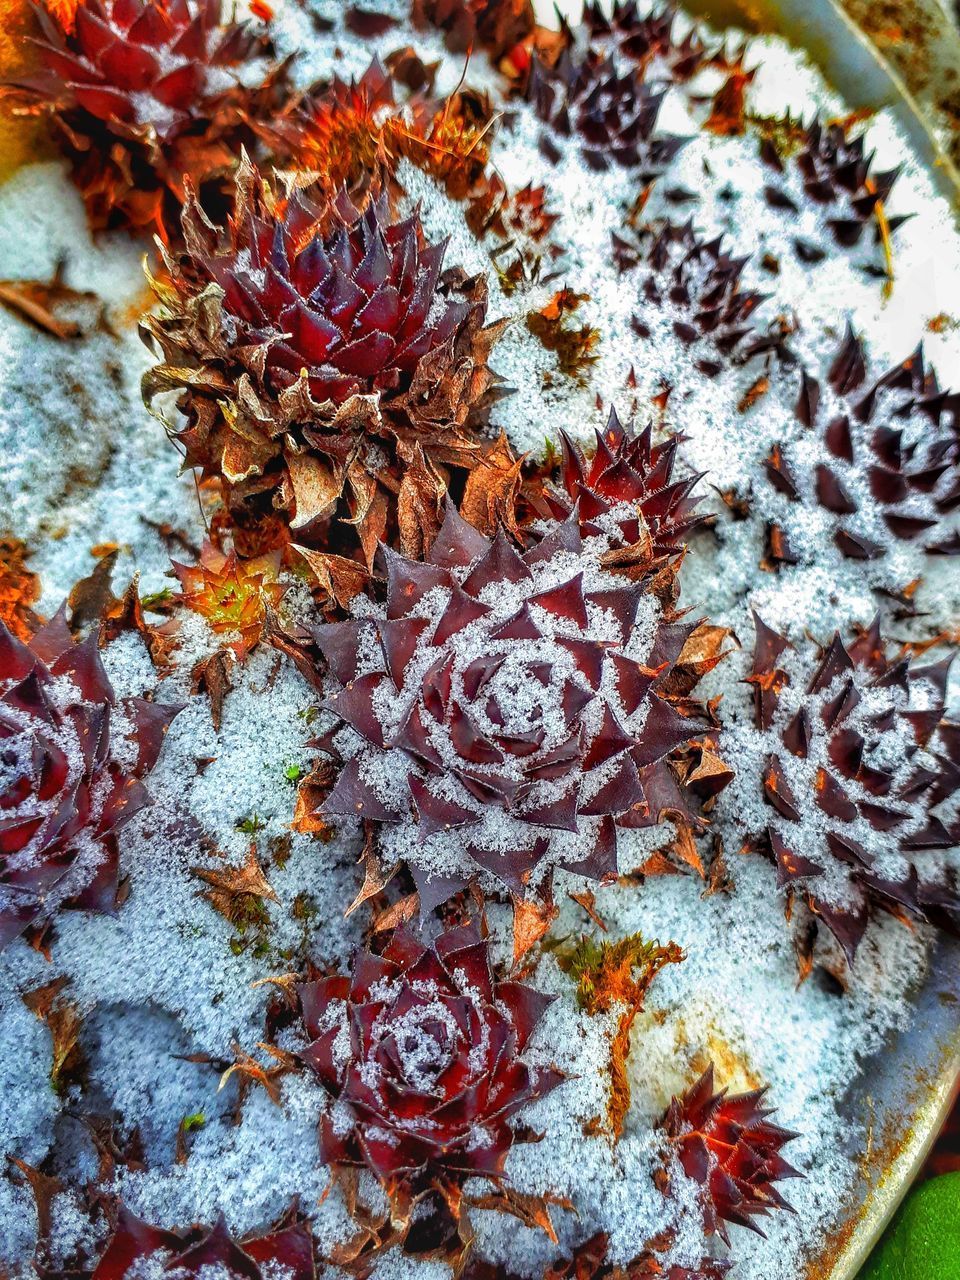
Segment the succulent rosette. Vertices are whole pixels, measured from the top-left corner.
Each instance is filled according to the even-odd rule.
[[[834,935],[852,964],[872,914],[879,910],[929,921],[955,931],[960,921],[960,891],[955,870],[937,853],[956,844],[960,830],[947,802],[960,790],[960,730],[942,719],[949,661],[920,667],[889,654],[876,622],[845,645],[838,633],[822,651],[809,644],[796,648],[755,616],[756,635],[750,680],[754,691],[754,728],[729,728],[731,753],[741,762],[736,801],[755,845],[776,863],[779,886],[799,896]],[[745,794],[751,786],[762,806]]]
[[[691,222],[680,225],[669,222],[643,230],[638,237],[613,234],[614,261],[638,290],[638,303],[631,322],[635,332],[648,342],[665,330],[682,343],[696,372],[713,379],[723,371],[769,349],[772,341],[753,326],[753,312],[766,299],[758,291],[741,288],[741,276],[748,257],[732,257],[724,251],[722,235],[708,241],[697,236]]]
[[[430,946],[403,928],[392,935],[381,956],[363,951],[355,960],[352,975],[324,977],[298,986],[299,1006],[308,1043],[300,1055],[328,1092],[333,1103],[320,1122],[321,1158],[335,1168],[357,1166],[368,1169],[380,1180],[392,1201],[394,1216],[409,1227],[415,1206],[437,1193],[456,1219],[462,1184],[471,1177],[502,1181],[510,1148],[521,1139],[511,1122],[527,1105],[549,1094],[563,1079],[555,1069],[526,1064],[524,1053],[551,999],[520,983],[496,978],[486,942],[474,924],[446,929]]]
[[[116,903],[120,830],[151,800],[141,780],[156,763],[167,728],[180,708],[135,698],[117,699],[100,659],[96,634],[76,645],[60,613],[25,643],[17,639],[0,623],[0,948],[8,944],[30,926],[45,924],[62,908],[110,911]]]
[[[406,862],[427,905],[443,899],[479,875],[516,897],[547,896],[554,867],[598,879],[617,874],[617,829],[652,826],[669,814],[695,822],[696,803],[684,785],[686,765],[670,761],[671,753],[690,745],[706,727],[690,700],[673,693],[679,657],[696,624],[668,616],[653,593],[603,569],[593,551],[586,553],[576,513],[521,555],[502,530],[491,541],[460,518],[451,503],[438,538],[422,564],[385,550],[387,602],[345,622],[322,625],[313,632],[330,670],[326,707],[341,724],[323,739],[343,762],[339,778],[320,810],[327,817],[353,817],[377,822],[383,859]]]
[[[843,557],[861,561],[879,560],[899,542],[915,543],[931,554],[960,555],[960,534],[945,522],[960,506],[960,397],[939,387],[935,373],[925,365],[922,347],[877,378],[870,378],[861,341],[849,328],[822,381],[802,369],[794,414],[804,430],[789,442],[775,443],[764,464],[768,481],[787,501],[777,531],[777,559],[791,564],[820,550],[804,549],[801,541],[813,510]]]
[[[657,121],[666,89],[647,84],[641,70],[634,64],[592,47],[580,52],[566,47],[554,66],[535,56],[528,75],[527,96],[539,118],[549,127],[541,133],[540,148],[547,159],[556,164],[563,152],[557,138],[576,140],[587,166],[602,172],[615,165],[634,170],[641,181],[650,183],[677,154],[685,139],[657,132]]]
[[[191,198],[182,214],[186,252],[168,261],[171,283],[157,286],[162,309],[144,323],[165,359],[143,381],[146,397],[177,389],[187,425],[175,432],[190,465],[221,481],[227,505],[241,526],[276,507],[286,512],[298,541],[322,541],[329,524],[340,517],[337,533],[342,540],[353,527],[368,564],[380,539],[412,502],[407,472],[441,490],[448,467],[470,467],[480,448],[468,425],[495,380],[485,360],[501,326],[484,327],[486,280],[442,272],[445,244],[428,242],[417,214],[392,222],[383,197],[359,212],[344,195],[315,204],[300,189],[276,195],[246,160],[238,173],[237,212],[226,229],[214,230]]]
[[[48,115],[71,161],[94,228],[129,226],[135,229],[176,230],[186,174],[205,195],[217,194],[234,167],[241,147],[254,141],[253,119],[277,105],[283,71],[266,69],[271,45],[252,23],[221,22],[221,0],[83,0],[76,6],[64,6],[62,20],[38,5],[40,72],[13,85],[28,109]],[[247,88],[250,72],[260,66],[260,81]]]
[[[701,1187],[700,1201],[705,1230],[730,1243],[726,1223],[742,1226],[765,1235],[757,1220],[781,1209],[793,1211],[776,1186],[777,1182],[802,1176],[781,1155],[782,1148],[799,1135],[769,1122],[773,1109],[764,1106],[765,1089],[736,1094],[715,1090],[712,1064],[691,1088],[672,1101],[661,1123],[685,1175]]]
[[[392,153],[401,121],[395,95],[395,82],[375,57],[361,77],[348,82],[335,75],[331,81],[309,91],[300,101],[290,104],[284,113],[267,124],[264,131],[276,160],[299,169],[316,171],[325,189],[333,193],[344,187],[358,198],[387,177],[395,157]]]
[[[875,243],[906,221],[906,217],[883,218],[883,231],[877,215],[893,189],[899,170],[873,171],[873,157],[866,154],[863,134],[852,138],[842,122],[824,124],[815,119],[807,126],[787,120],[783,125],[789,137],[789,156],[782,157],[773,139],[765,138],[761,144],[761,157],[767,167],[768,178],[763,191],[768,204],[797,226],[797,233],[791,239],[798,258],[811,265],[822,261],[837,247],[852,248],[860,244],[868,226],[872,224]],[[801,216],[812,204],[817,214],[815,222]]]
[[[622,426],[615,409],[611,409],[605,429],[596,432],[595,447],[589,455],[561,429],[561,457],[557,484],[545,488],[546,503],[554,519],[564,521],[575,513],[582,537],[605,536],[611,544],[600,560],[604,566],[646,582],[662,568],[677,568],[691,534],[704,518],[697,510],[701,497],[693,492],[701,476],[695,474],[674,480],[677,452],[682,440],[678,435],[654,445],[650,424],[640,432]],[[670,583],[675,585],[675,574],[667,573]]]
[[[105,1250],[94,1268],[91,1280],[122,1280],[129,1275],[140,1274],[151,1259],[161,1264],[161,1270],[194,1280],[214,1270],[241,1280],[267,1280],[278,1273],[290,1280],[313,1280],[316,1275],[313,1238],[305,1218],[294,1207],[266,1232],[247,1234],[238,1240],[230,1232],[222,1215],[210,1229],[193,1227],[183,1231],[173,1231],[149,1224],[121,1204],[116,1225]]]
[[[260,640],[269,610],[276,609],[286,590],[278,580],[281,558],[279,551],[251,559],[240,560],[234,550],[224,552],[208,541],[202,545],[198,562],[192,566],[172,562],[172,568],[182,590],[174,596],[175,602],[202,616],[216,634],[236,636],[227,644],[241,662]]]

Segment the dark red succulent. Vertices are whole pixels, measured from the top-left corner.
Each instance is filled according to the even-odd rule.
[[[818,506],[832,529],[834,543],[845,557],[857,560],[878,560],[898,540],[918,542],[930,553],[960,555],[960,535],[939,530],[942,518],[960,507],[960,396],[940,389],[934,372],[925,366],[922,348],[871,382],[861,341],[849,328],[823,383],[803,370],[794,415],[807,431],[791,444],[776,443],[764,463],[767,477],[776,490],[797,506],[801,528],[809,521],[801,507]],[[795,563],[798,552],[789,536],[790,513],[787,509],[779,559]]]
[[[59,910],[70,908],[109,912],[116,905],[120,830],[151,799],[140,781],[156,762],[167,728],[180,708],[131,697],[118,701],[100,659],[96,634],[75,645],[61,612],[26,642],[19,641],[0,623],[0,949],[30,926],[47,922]]]
[[[533,893],[547,898],[554,866],[599,879],[617,873],[617,827],[650,827],[667,812],[695,820],[672,752],[695,739],[705,726],[689,699],[674,695],[678,658],[695,625],[666,616],[657,599],[640,585],[604,571],[594,554],[583,554],[579,522],[574,515],[521,556],[501,529],[492,541],[464,522],[451,505],[425,564],[386,551],[386,606],[344,622],[315,627],[315,639],[331,670],[326,706],[344,725],[324,739],[344,759],[338,781],[321,808],[322,815],[364,818],[383,824],[378,837],[387,862],[406,862],[427,905],[442,900],[483,871],[519,899]]]
[[[642,65],[646,73],[664,71],[676,81],[686,81],[711,60],[699,32],[693,27],[679,40],[675,38],[674,28],[677,20],[677,8],[666,2],[657,12],[652,9],[642,12],[636,0],[614,0],[611,10],[594,0],[589,0],[585,5],[580,27],[593,45],[607,41],[620,53]],[[575,33],[568,29],[571,40]]]
[[[253,119],[277,106],[283,81],[282,68],[267,72],[256,87],[246,88],[239,76],[255,58],[269,58],[273,52],[265,36],[249,23],[221,22],[221,0],[80,0],[79,5],[62,7],[75,18],[70,27],[39,5],[34,7],[42,35],[38,42],[42,70],[10,86],[23,98],[24,110],[47,114],[70,159],[94,228],[129,226],[137,229],[176,230],[187,175],[199,190],[217,189],[234,170],[241,146],[254,143]]]
[[[651,182],[676,155],[685,139],[656,133],[657,121],[666,89],[648,86],[640,69],[633,63],[621,65],[615,56],[591,48],[580,54],[566,47],[553,67],[537,56],[532,60],[526,93],[537,115],[550,129],[541,133],[541,152],[555,164],[563,153],[555,138],[576,138],[588,167],[602,171],[614,164],[636,170],[640,181]]]
[[[406,495],[403,478],[411,464],[441,487],[446,467],[471,465],[480,448],[467,423],[495,379],[485,360],[501,325],[482,328],[486,307],[486,280],[442,271],[445,243],[429,243],[416,213],[399,222],[391,221],[384,198],[369,203],[362,214],[343,196],[314,205],[300,190],[277,196],[245,160],[238,174],[236,214],[225,231],[213,229],[191,197],[182,215],[186,252],[167,259],[171,283],[157,286],[162,305],[144,324],[162,351],[164,362],[144,378],[148,400],[163,390],[178,389],[187,424],[176,433],[190,465],[221,481],[227,503],[241,525],[273,504],[286,512],[300,541],[316,542],[335,517],[348,516],[368,562]]]
[[[955,874],[932,855],[956,843],[960,829],[937,816],[937,807],[960,789],[960,726],[942,721],[949,660],[921,668],[888,654],[876,621],[845,646],[838,633],[815,659],[808,646],[797,650],[755,616],[756,634],[752,672],[755,734],[746,733],[736,753],[745,779],[753,767],[761,770],[763,795],[772,815],[764,833],[752,832],[758,847],[776,862],[779,885],[799,893],[853,961],[872,913],[878,909],[914,916],[954,930],[960,925],[960,889]]]
[[[453,53],[464,53],[476,47],[484,48],[496,60],[507,54],[533,32],[536,22],[532,0],[412,0],[411,15],[414,26],[420,29],[433,27],[444,32],[446,45]]]
[[[757,1221],[780,1209],[793,1210],[774,1185],[781,1180],[802,1177],[780,1154],[783,1147],[799,1135],[768,1122],[773,1110],[764,1106],[765,1089],[734,1095],[714,1091],[714,1070],[712,1064],[685,1094],[673,1099],[661,1123],[686,1176],[700,1186],[704,1227],[708,1234],[716,1233],[729,1244],[727,1222],[764,1234]]]
[[[352,975],[326,977],[297,987],[304,1029],[309,1042],[299,1055],[331,1095],[331,1108],[320,1120],[320,1157],[334,1168],[365,1166],[380,1180],[392,1203],[394,1222],[409,1226],[445,1209],[457,1220],[461,1188],[468,1177],[503,1181],[507,1154],[520,1137],[510,1121],[527,1105],[549,1094],[563,1079],[556,1070],[526,1065],[523,1052],[552,999],[515,981],[497,979],[486,943],[474,925],[446,929],[430,946],[403,928],[392,935],[381,956],[362,951],[355,960]]]
[[[794,154],[784,160],[771,138],[761,141],[761,158],[774,173],[763,190],[768,204],[793,219],[812,202],[819,212],[835,243],[846,248],[858,245],[868,224],[874,222],[876,241],[881,237],[880,223],[876,220],[877,207],[887,201],[900,170],[871,173],[872,157],[865,154],[863,134],[851,138],[848,130],[840,123],[823,124],[815,118],[809,126],[797,125],[792,131],[796,136],[793,142]],[[831,250],[830,241],[798,235],[791,238],[795,251],[802,261],[815,264],[826,258]],[[905,217],[884,218],[885,230],[892,232],[905,221]]]
[[[690,535],[704,517],[696,511],[701,496],[693,493],[700,475],[674,480],[673,473],[681,437],[674,436],[654,446],[650,424],[640,433],[622,427],[615,409],[611,408],[605,430],[596,432],[596,445],[589,456],[561,430],[561,460],[557,486],[545,489],[545,497],[552,517],[565,521],[575,509],[582,537],[604,535],[610,543],[601,563],[639,580],[647,580],[665,566],[679,563]]]
[[[306,1217],[293,1207],[272,1227],[265,1232],[245,1235],[238,1240],[230,1233],[222,1214],[211,1229],[195,1227],[182,1231],[172,1231],[148,1224],[121,1205],[115,1229],[104,1252],[93,1271],[91,1280],[122,1280],[142,1262],[160,1253],[163,1270],[191,1280],[198,1280],[207,1268],[217,1268],[238,1280],[268,1280],[279,1273],[289,1280],[313,1280],[316,1275],[313,1238]]]
[[[613,235],[614,260],[620,272],[638,270],[639,302],[631,323],[636,333],[645,340],[655,340],[661,332],[673,335],[688,351],[694,367],[708,377],[716,377],[727,365],[738,364],[772,347],[772,341],[753,327],[752,316],[766,296],[754,290],[741,288],[741,276],[748,257],[733,258],[722,249],[722,235],[709,241],[698,238],[691,222],[681,225],[667,222],[656,228],[647,228],[636,238]]]

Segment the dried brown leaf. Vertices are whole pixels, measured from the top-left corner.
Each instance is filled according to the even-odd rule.
[[[258,860],[256,843],[251,843],[245,863],[240,867],[228,866],[223,872],[206,868],[192,867],[190,872],[209,886],[202,894],[217,912],[233,924],[242,924],[248,921],[251,907],[262,906],[263,900],[278,901],[275,892],[265,877]]]

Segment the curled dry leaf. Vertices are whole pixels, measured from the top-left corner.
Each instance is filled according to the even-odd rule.
[[[63,994],[69,985],[69,978],[62,976],[40,987],[24,993],[23,1002],[47,1027],[51,1034],[52,1052],[50,1079],[55,1091],[60,1092],[80,1063],[78,1039],[82,1023],[82,1018],[78,1006]]]
[[[241,925],[250,921],[252,912],[258,916],[262,913],[264,900],[278,901],[276,894],[264,875],[258,859],[256,843],[251,843],[245,863],[240,867],[228,866],[222,871],[198,867],[192,867],[190,872],[209,887],[201,892],[214,909],[232,924]]]

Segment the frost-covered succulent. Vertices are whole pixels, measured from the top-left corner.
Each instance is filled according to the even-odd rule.
[[[733,258],[722,249],[722,235],[708,241],[697,236],[690,221],[682,225],[667,222],[657,228],[645,230],[636,241],[614,234],[614,256],[620,271],[635,270],[639,296],[631,325],[641,338],[649,339],[666,326],[687,352],[694,369],[708,377],[716,377],[725,367],[742,362],[770,347],[769,340],[755,329],[751,318],[765,295],[739,286],[747,257]],[[668,368],[664,376],[674,376]]]
[[[479,447],[467,430],[469,418],[495,379],[485,360],[500,326],[482,329],[486,308],[486,280],[441,275],[445,244],[428,242],[417,214],[398,222],[391,220],[384,199],[370,202],[361,214],[344,195],[315,205],[300,190],[277,196],[247,161],[238,172],[237,212],[227,229],[215,231],[191,199],[182,214],[186,252],[168,260],[171,282],[157,285],[162,309],[144,322],[165,358],[144,380],[146,396],[177,388],[188,423],[177,435],[189,464],[222,481],[227,503],[241,525],[275,505],[285,510],[300,541],[317,541],[333,519],[350,517],[368,562],[392,519],[407,467],[469,466]]]
[[[869,381],[862,341],[849,329],[829,369],[825,385],[803,370],[794,415],[806,430],[789,444],[777,443],[764,463],[767,477],[776,490],[798,506],[800,531],[810,522],[802,507],[818,507],[834,543],[845,557],[857,560],[878,560],[898,540],[917,542],[931,553],[960,555],[960,533],[943,528],[943,518],[960,508],[960,398],[939,388],[935,373],[925,366],[922,347],[873,381]],[[800,552],[789,536],[791,512],[787,509],[779,559],[794,563]]]
[[[192,1227],[182,1231],[173,1231],[148,1224],[121,1204],[115,1229],[92,1274],[91,1280],[123,1280],[129,1274],[141,1274],[141,1269],[155,1254],[162,1268],[188,1280],[198,1280],[202,1275],[217,1272],[244,1280],[264,1280],[279,1273],[289,1280],[314,1280],[316,1273],[313,1238],[305,1217],[294,1208],[266,1232],[249,1234],[237,1239],[230,1233],[222,1214],[211,1229]]]
[[[792,153],[783,159],[773,139],[765,138],[761,144],[761,157],[767,166],[769,177],[763,191],[768,204],[792,220],[813,205],[827,232],[828,236],[800,234],[791,237],[795,252],[802,261],[815,264],[826,259],[835,245],[848,249],[859,244],[869,223],[874,222],[875,240],[880,238],[879,224],[875,220],[877,206],[887,200],[900,170],[871,173],[872,157],[865,154],[864,135],[852,137],[841,123],[823,124],[815,118],[809,126],[784,121],[783,126]],[[885,219],[888,231],[895,230],[906,218]]]
[[[402,928],[394,934],[380,956],[364,951],[356,958],[351,976],[324,977],[298,986],[299,1008],[309,1042],[300,1055],[329,1093],[333,1102],[320,1121],[321,1158],[332,1167],[361,1166],[373,1171],[391,1197],[395,1221],[410,1225],[419,1202],[418,1220],[426,1217],[426,1199],[437,1212],[443,1202],[454,1214],[464,1180],[473,1177],[503,1180],[506,1156],[519,1137],[510,1122],[526,1105],[549,1094],[563,1079],[554,1069],[526,1065],[523,1052],[552,999],[520,983],[496,978],[486,942],[474,925],[446,929],[431,946]]]
[[[175,231],[186,175],[201,192],[211,186],[217,190],[234,168],[241,147],[255,140],[251,121],[276,105],[283,74],[269,73],[253,88],[246,87],[240,74],[257,58],[268,58],[272,49],[251,23],[222,22],[220,0],[81,0],[77,6],[62,6],[63,13],[74,16],[70,27],[39,5],[34,8],[41,29],[39,73],[15,83],[29,110],[43,111],[50,118],[70,159],[94,228],[125,226]]]
[[[441,900],[483,871],[517,897],[549,892],[550,870],[558,866],[596,879],[617,873],[617,827],[650,827],[668,812],[691,816],[679,765],[675,771],[668,757],[705,729],[686,701],[670,692],[676,662],[695,624],[667,620],[656,597],[626,579],[606,572],[584,549],[575,515],[521,556],[502,529],[492,541],[461,520],[451,505],[427,561],[421,564],[386,551],[387,606],[314,629],[317,642],[330,665],[328,707],[347,727],[330,737],[344,761],[336,786],[322,806],[324,815],[359,817],[383,824],[380,839],[386,861],[405,860],[426,902]]]
[[[61,908],[110,911],[116,903],[120,829],[151,800],[140,780],[156,763],[166,730],[180,708],[129,697],[118,703],[99,656],[96,634],[75,645],[61,612],[24,644],[0,624],[0,948],[8,944],[30,925],[46,923]]]
[[[816,656],[810,644],[794,650],[785,638],[757,619],[751,679],[754,692],[754,732],[738,731],[733,753],[740,762],[740,779],[761,791],[770,818],[762,831],[755,824],[750,834],[777,865],[779,886],[797,891],[835,936],[852,963],[872,913],[878,909],[911,915],[954,929],[960,924],[960,892],[955,873],[935,855],[958,841],[956,819],[943,821],[936,810],[960,789],[960,729],[942,721],[949,661],[920,668],[905,659],[890,658],[876,622],[846,646],[838,635]],[[755,822],[757,805],[741,819]]]
[[[587,0],[580,29],[594,45],[609,41],[620,53],[642,65],[646,74],[661,75],[665,72],[676,81],[686,81],[705,65],[710,57],[696,28],[691,26],[685,35],[678,39],[675,31],[678,16],[677,9],[667,2],[657,9],[642,7],[634,0],[615,0],[611,8],[594,0]]]
[[[765,1089],[732,1095],[725,1090],[715,1092],[712,1064],[691,1088],[671,1102],[662,1124],[685,1174],[701,1187],[701,1206],[706,1233],[717,1233],[728,1243],[727,1223],[743,1226],[764,1235],[756,1220],[780,1209],[791,1209],[774,1183],[802,1176],[779,1154],[784,1146],[799,1135],[768,1122],[773,1110],[764,1106]]]
[[[561,150],[554,136],[576,139],[588,167],[602,172],[614,164],[636,170],[641,182],[654,179],[678,152],[685,139],[657,132],[657,122],[665,90],[647,85],[640,70],[632,63],[620,63],[615,57],[592,48],[581,54],[565,48],[554,67],[535,56],[528,77],[527,96],[538,116],[550,129],[541,134],[541,150],[553,163],[560,159]]]
[[[589,456],[561,430],[559,485],[546,488],[545,497],[553,517],[564,521],[576,510],[581,537],[604,535],[610,544],[601,563],[640,581],[680,559],[686,542],[703,517],[696,512],[701,496],[693,493],[700,475],[674,480],[673,473],[681,438],[676,436],[654,446],[651,425],[638,433],[623,427],[613,407],[604,430],[596,432],[596,446]]]

